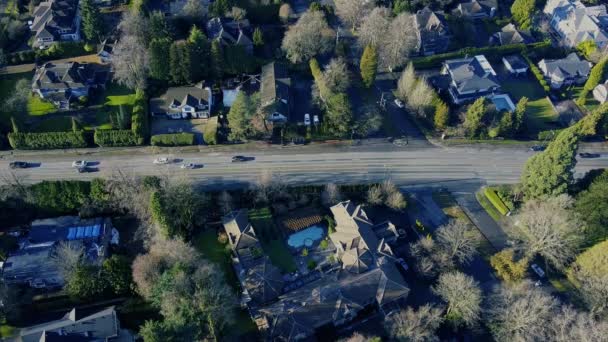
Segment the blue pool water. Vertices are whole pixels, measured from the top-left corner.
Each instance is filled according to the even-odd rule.
[[[288,241],[287,240],[288,245],[294,248],[299,248],[304,246],[309,247],[316,241],[320,240],[324,236],[324,231],[323,227],[319,226],[312,226],[289,236]]]
[[[514,111],[515,107],[509,96],[504,94],[500,94],[502,95],[496,95],[491,98],[491,100],[494,104],[495,105],[497,110],[500,111],[506,110],[509,111]]]

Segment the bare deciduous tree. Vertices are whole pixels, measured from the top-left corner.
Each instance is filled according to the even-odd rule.
[[[497,341],[512,341],[517,342],[522,341],[543,341],[547,340],[548,325],[556,310],[559,304],[556,299],[539,288],[534,286],[531,282],[526,281],[521,283],[507,287],[508,286],[500,286],[490,297],[484,315],[485,320],[493,335]]]
[[[387,207],[388,207],[395,210],[401,210],[405,208],[407,203],[403,195],[400,191],[390,192],[386,197],[386,203]]]
[[[414,68],[412,63],[409,63],[402,73],[398,82],[397,95],[400,99],[407,102],[416,85],[417,81]]]
[[[385,37],[385,42],[379,47],[379,61],[381,66],[391,71],[395,68],[404,65],[407,61],[412,50],[416,47],[417,41],[415,26],[414,21],[414,16],[404,11],[391,21]]]
[[[413,109],[417,111],[420,115],[424,115],[424,111],[428,106],[432,105],[435,95],[434,91],[428,83],[425,78],[419,78],[416,83],[409,95],[407,99],[407,104]]]
[[[380,187],[376,186],[373,186],[368,189],[367,196],[367,202],[372,205],[380,205],[382,202],[382,191]]]
[[[585,342],[608,341],[608,322],[596,319],[592,314],[585,312],[580,312],[568,305],[563,305],[557,314],[553,315],[550,324],[548,324],[548,341],[559,342],[567,342],[576,341]]]
[[[599,276],[594,274],[590,274],[577,268],[573,270],[572,274],[579,284],[579,291],[583,300],[592,313],[599,315],[604,315],[608,313],[608,274]]]
[[[326,184],[323,191],[321,195],[321,200],[323,204],[324,205],[328,207],[336,204],[340,201],[341,201],[342,196],[339,189],[337,185],[333,183],[329,183],[327,184]]]
[[[364,18],[359,31],[359,44],[363,47],[369,45],[375,46],[377,49],[381,49],[381,46],[385,41],[391,18],[390,10],[384,7],[376,7]]]
[[[336,13],[340,19],[351,27],[354,32],[361,22],[361,21],[370,10],[373,2],[366,0],[336,0],[334,1]]]
[[[482,293],[478,283],[471,277],[457,271],[446,273],[440,275],[437,285],[432,290],[447,303],[447,310],[446,317],[457,325],[464,324],[470,327],[476,325],[480,317],[482,296]]]
[[[515,235],[520,241],[519,247],[530,257],[540,255],[556,268],[561,269],[572,260],[580,240],[580,221],[575,218],[574,214],[570,209],[573,203],[572,199],[566,195],[561,195],[556,197],[543,200],[531,200],[525,203],[519,214],[515,219],[516,223]]]
[[[440,273],[449,271],[454,269],[455,265],[453,260],[448,253],[435,242],[432,237],[428,236],[410,244],[409,248],[410,254],[416,261],[415,266],[418,272],[421,275],[425,277],[432,278],[436,276]]]
[[[207,13],[207,9],[203,5],[201,0],[188,0],[181,11],[181,15],[186,17],[192,20],[203,20]]]
[[[8,97],[4,102],[3,110],[8,113],[12,113],[16,116],[21,113],[26,113],[29,99],[31,92],[31,85],[29,81],[25,79],[20,79],[15,85],[13,90]]]
[[[329,51],[333,48],[334,39],[334,33],[328,25],[325,19],[323,12],[319,11],[308,11],[301,16],[297,23],[289,28],[284,37],[282,44],[282,48],[286,53],[289,60],[293,63],[298,63],[309,60],[316,55],[322,53]]]
[[[409,307],[405,310],[395,312],[386,318],[386,324],[387,330],[392,339],[399,341],[439,341],[438,337],[434,333],[442,323],[442,310],[428,304],[420,307],[417,311]]]
[[[350,337],[343,339],[339,340],[339,342],[382,342],[381,338],[377,337],[368,337],[358,332],[354,332]]]
[[[132,89],[145,89],[146,85],[146,79],[149,67],[148,62],[149,57],[145,44],[135,36],[131,35],[124,36],[116,43],[113,51],[112,64],[114,72],[114,79],[120,84]]]
[[[52,256],[53,262],[66,281],[83,261],[84,254],[85,250],[83,244],[76,242],[67,242],[61,241],[57,246]]]
[[[453,220],[438,229],[436,233],[437,241],[441,248],[454,260],[462,264],[468,264],[476,253],[479,243],[475,236],[472,232],[474,228],[460,220]]]
[[[279,17],[283,23],[287,23],[293,14],[293,10],[289,3],[285,3],[280,6],[279,11]]]
[[[341,58],[333,58],[330,62],[325,69],[323,73],[323,79],[326,86],[334,93],[343,93],[347,90],[350,85],[350,77],[348,68],[345,61]]]

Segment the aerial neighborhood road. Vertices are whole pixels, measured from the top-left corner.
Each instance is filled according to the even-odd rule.
[[[0,158],[0,182],[6,182],[15,174],[23,183],[33,183],[45,180],[68,179],[86,179],[109,176],[117,170],[136,175],[157,175],[182,176],[201,185],[239,186],[252,181],[262,172],[270,171],[288,184],[305,184],[373,182],[389,178],[399,185],[440,183],[444,182],[473,181],[490,184],[503,183],[514,183],[518,181],[525,161],[534,153],[525,148],[495,148],[487,149],[468,147],[440,148],[410,148],[392,149],[386,152],[368,151],[354,147],[350,149],[323,150],[318,153],[310,153],[307,149],[268,151],[263,152],[179,153],[159,155],[113,155],[93,157],[75,157],[67,155],[50,155],[11,157]],[[608,167],[608,158],[601,157],[593,159],[579,159],[575,174],[580,175],[592,169]],[[85,159],[95,162],[98,172],[79,173],[70,166],[75,159]],[[9,162],[17,158],[30,158],[29,162],[40,164],[32,168],[13,170],[9,169]],[[252,161],[233,163],[231,157],[237,153],[251,157]],[[174,162],[165,165],[154,165],[155,157],[167,157]],[[180,169],[181,163],[193,163],[201,166],[195,169]]]

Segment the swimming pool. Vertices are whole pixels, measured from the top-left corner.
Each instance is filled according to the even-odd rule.
[[[496,108],[499,112],[504,110],[513,112],[515,110],[515,106],[512,101],[509,95],[505,94],[498,94],[500,95],[495,95],[490,98],[496,107]]]
[[[322,238],[324,234],[324,228],[319,225],[314,225],[298,232],[290,235],[288,239],[287,244],[291,247],[296,248],[305,247],[303,246],[309,247]]]

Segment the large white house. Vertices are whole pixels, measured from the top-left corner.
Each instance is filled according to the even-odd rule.
[[[40,3],[35,9],[33,14],[34,18],[29,28],[33,32],[34,38],[34,47],[45,48],[49,46],[56,41],[78,41],[81,39],[80,32],[80,24],[81,20],[78,6],[79,0],[47,0]]]
[[[209,118],[210,116],[213,100],[211,89],[205,86],[200,82],[194,86],[176,87],[170,88],[160,97],[151,99],[150,103],[152,115],[165,115],[169,118],[174,119],[203,118]]]
[[[582,42],[590,40],[594,41],[599,49],[604,49],[608,43],[608,15],[605,5],[591,6],[587,7],[579,0],[548,0],[544,9],[544,13],[549,17],[551,27],[560,35],[563,40],[564,45],[571,47],[575,47]]]

